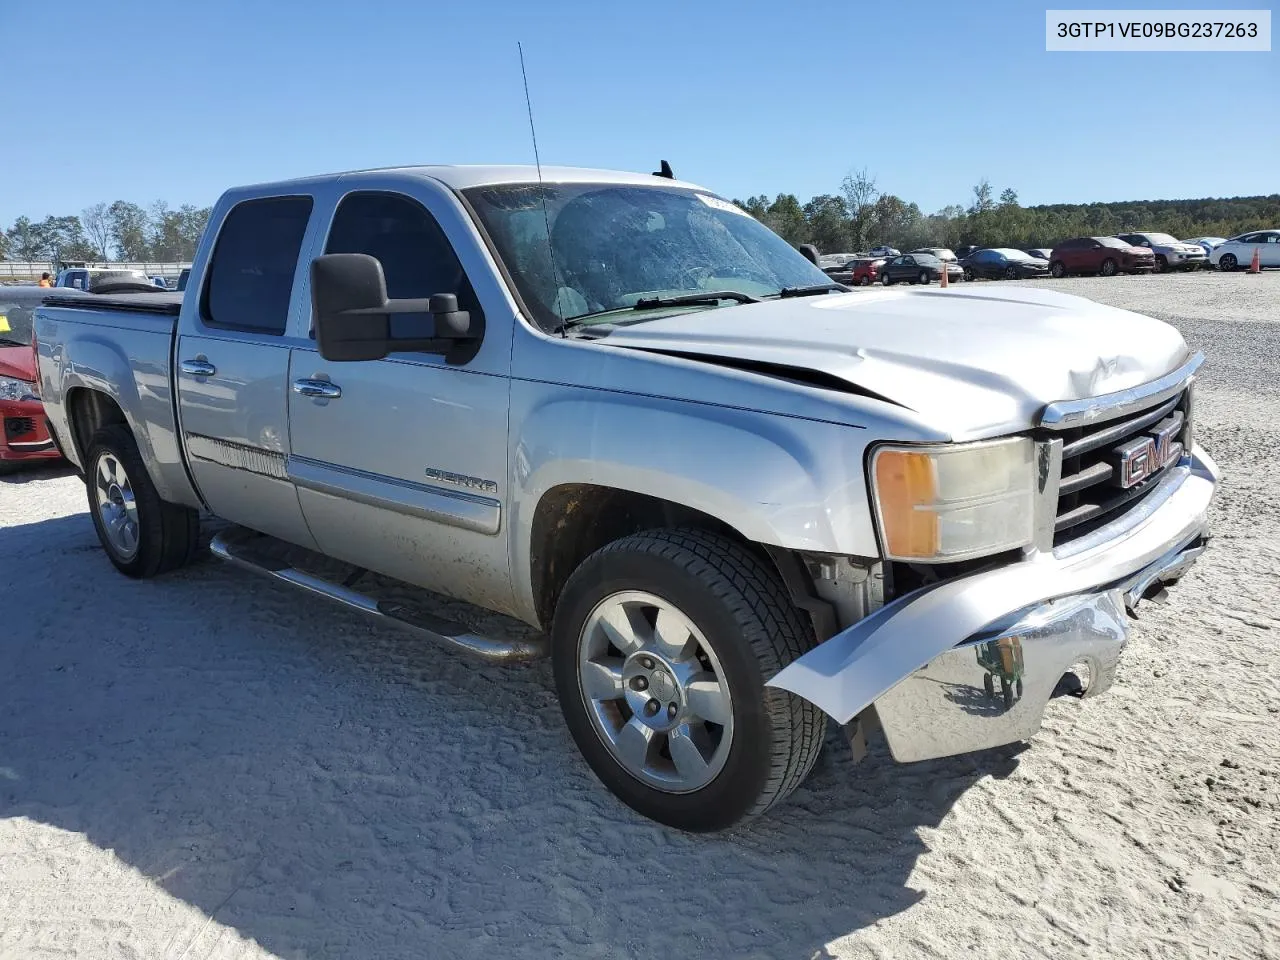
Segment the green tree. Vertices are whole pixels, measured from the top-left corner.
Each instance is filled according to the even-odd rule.
[[[86,236],[94,248],[95,253],[94,258],[105,261],[110,258],[111,228],[111,222],[108,213],[108,205],[103,202],[98,202],[81,211],[81,220]]]
[[[868,237],[872,226],[874,205],[879,195],[876,178],[865,168],[845,176],[841,187],[850,221],[850,241],[856,252],[869,246]]]
[[[802,207],[806,223],[808,242],[815,244],[823,253],[844,252],[851,247],[849,223],[845,202],[842,198],[831,195],[822,195],[812,199]]]
[[[117,200],[110,205],[107,211],[111,240],[115,248],[116,255],[126,261],[137,261],[147,259],[149,252],[149,225],[146,211],[136,204],[130,202]]]

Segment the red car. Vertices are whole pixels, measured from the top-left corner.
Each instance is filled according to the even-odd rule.
[[[49,294],[77,296],[78,291],[51,289],[28,286],[0,285],[0,437],[0,472],[17,462],[56,459],[61,456],[47,430],[36,381],[36,359],[32,328],[32,315],[36,306]]]
[[[878,278],[878,269],[885,262],[885,258],[857,258],[849,261],[839,268],[829,268],[826,272],[836,281],[851,286],[866,286],[875,283]]]
[[[1130,273],[1151,272],[1155,267],[1155,253],[1149,248],[1137,247],[1115,237],[1082,237],[1065,241],[1055,246],[1050,255],[1050,272],[1053,277],[1059,278],[1072,274],[1099,274],[1105,276],[1112,276],[1120,272]]]

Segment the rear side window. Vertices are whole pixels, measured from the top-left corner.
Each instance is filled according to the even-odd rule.
[[[285,331],[294,277],[301,245],[312,208],[311,197],[292,196],[245,201],[233,207],[223,223],[210,264],[202,302],[202,318],[208,326],[281,336]]]
[[[401,194],[378,192],[362,192],[348,195],[340,203],[333,218],[325,253],[360,253],[372,256],[381,262],[390,299],[424,299],[437,294],[454,293],[460,308],[478,317],[481,305],[448,239],[432,215],[416,201]],[[434,324],[430,314],[395,314],[389,319],[392,339],[427,338],[434,336]]]

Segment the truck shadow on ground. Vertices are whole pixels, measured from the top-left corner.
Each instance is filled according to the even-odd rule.
[[[919,828],[937,826],[964,790],[984,775],[1007,776],[1017,761],[990,755],[898,767],[881,750],[856,766],[846,746],[832,741],[811,780],[782,807],[746,828],[716,836],[685,835],[645,821],[615,801],[588,773],[562,724],[546,666],[503,668],[477,663],[209,560],[159,580],[137,583],[115,573],[97,547],[89,518],[85,514],[0,530],[0,557],[22,557],[6,587],[24,598],[0,633],[0,734],[4,747],[0,818],[24,817],[84,835],[167,891],[282,957],[557,956],[824,956],[827,943],[910,907],[923,896],[907,883],[923,847]]]

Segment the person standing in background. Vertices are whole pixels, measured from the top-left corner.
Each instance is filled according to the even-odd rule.
[[[53,285],[48,272],[43,272],[39,284],[40,287],[51,288]]]

